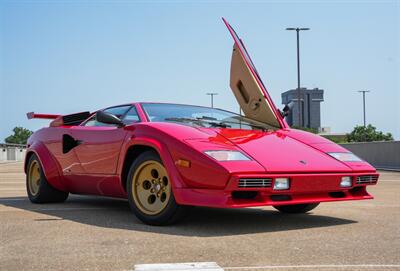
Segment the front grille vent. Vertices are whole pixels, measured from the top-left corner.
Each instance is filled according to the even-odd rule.
[[[377,182],[378,178],[378,176],[376,175],[364,175],[362,176],[358,176],[356,180],[356,184],[372,184]]]
[[[272,179],[270,178],[242,178],[239,180],[239,184],[238,187],[241,188],[258,188],[271,187],[272,185]]]

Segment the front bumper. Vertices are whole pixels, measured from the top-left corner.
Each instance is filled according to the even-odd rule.
[[[233,175],[228,182],[224,190],[214,189],[178,188],[174,189],[174,195],[178,204],[186,205],[216,207],[221,208],[236,208],[262,206],[300,204],[322,202],[372,199],[373,197],[366,191],[366,186],[376,184],[379,174],[375,173],[335,173],[331,174],[247,174]],[[272,179],[270,187],[239,187],[239,180],[244,178],[248,179],[257,178]],[[281,178],[283,177],[290,178],[290,188],[287,190],[273,190],[273,183],[275,178]],[[340,179],[345,176],[350,176],[352,179],[352,186],[347,188],[340,187]],[[370,182],[360,181],[365,180],[364,176],[370,176]]]

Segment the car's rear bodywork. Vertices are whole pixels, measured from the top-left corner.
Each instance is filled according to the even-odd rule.
[[[48,182],[58,190],[81,194],[91,194],[127,198],[126,185],[129,166],[144,151],[153,150],[158,153],[167,171],[172,184],[173,193],[177,203],[183,205],[222,207],[244,207],[270,205],[282,205],[331,201],[372,199],[366,190],[366,186],[376,184],[378,177],[376,170],[365,161],[341,161],[333,157],[330,153],[349,153],[346,149],[328,140],[313,134],[289,128],[281,114],[272,101],[253,64],[243,44],[228,23],[225,22],[235,41],[232,57],[230,86],[246,117],[267,124],[272,129],[246,129],[222,127],[200,127],[165,121],[156,121],[150,118],[142,103],[135,103],[124,105],[127,111],[135,110],[139,120],[123,127],[107,126],[84,126],[93,117],[93,113],[85,112],[65,116],[53,115],[29,114],[29,118],[47,118],[54,119],[50,126],[34,133],[28,141],[27,162],[32,154],[37,154]],[[249,159],[233,161],[218,161],[205,153],[211,151],[236,151],[244,154]],[[291,186],[285,190],[274,190],[274,184],[278,178],[288,178]],[[341,187],[342,176],[351,178],[351,186]]]

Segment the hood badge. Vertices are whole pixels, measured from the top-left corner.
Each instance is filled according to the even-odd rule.
[[[305,165],[308,163],[304,160],[300,160],[299,162]]]

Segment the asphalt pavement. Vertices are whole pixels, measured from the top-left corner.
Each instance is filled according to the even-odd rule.
[[[382,172],[378,185],[368,188],[376,199],[363,201],[324,203],[309,214],[293,215],[280,214],[271,207],[230,210],[226,209],[194,208],[186,219],[177,225],[165,227],[155,227],[142,224],[130,211],[127,201],[101,197],[71,195],[64,204],[31,204],[27,198],[25,188],[25,176],[22,169],[22,163],[1,163],[0,168],[0,270],[133,270],[143,264],[201,262],[212,262],[223,270],[400,270],[400,173],[390,172]]]

